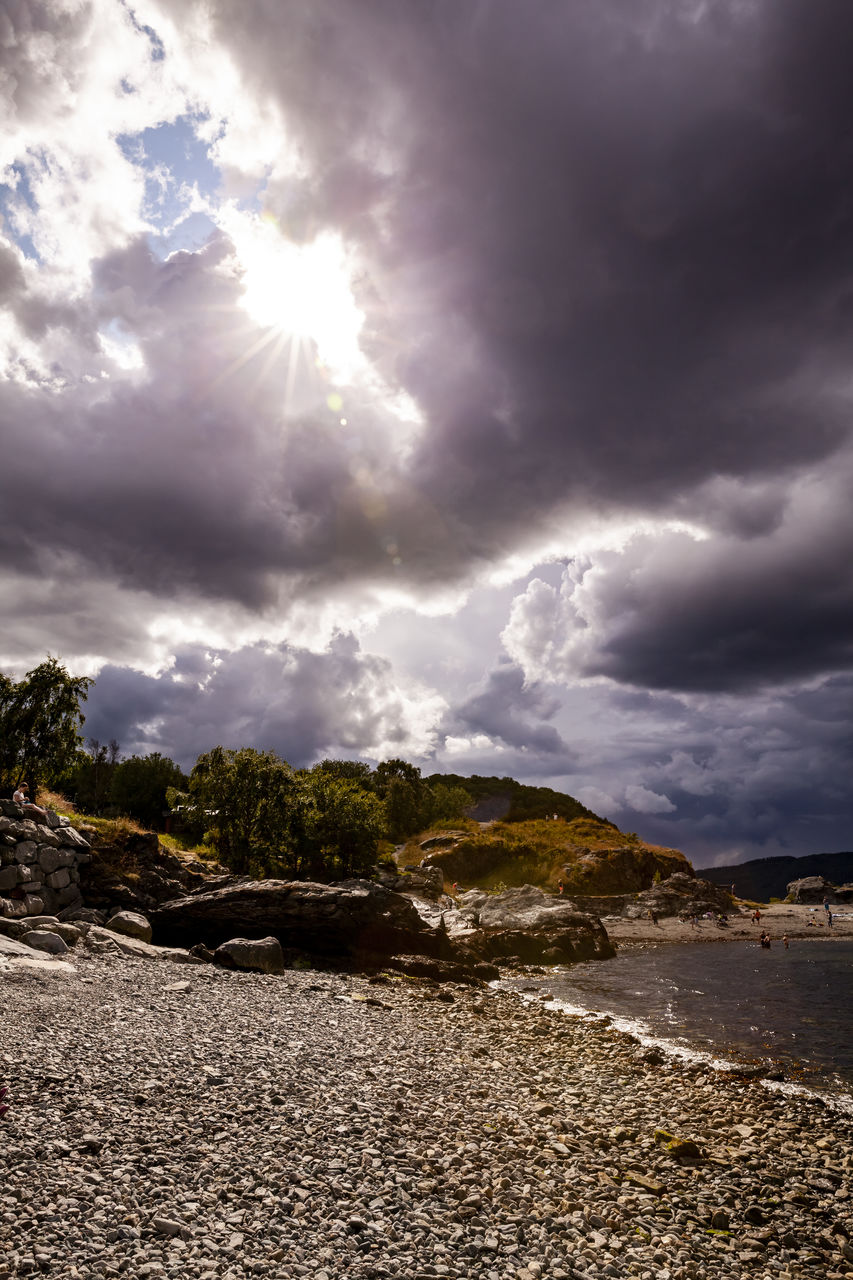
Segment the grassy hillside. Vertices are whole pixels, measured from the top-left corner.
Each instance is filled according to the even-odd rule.
[[[567,820],[496,821],[484,828],[471,821],[455,824],[451,832],[432,831],[411,839],[400,854],[400,865],[416,865],[426,856],[443,870],[446,884],[493,889],[529,883],[554,891],[562,878],[568,891],[615,892],[619,889],[596,888],[589,878],[589,852],[603,854],[613,851],[623,869],[609,879],[620,881],[633,875],[638,884],[625,885],[626,890],[647,886],[639,881],[651,883],[656,871],[663,877],[675,870],[690,869],[682,854],[647,844],[635,835],[625,835],[612,824],[588,815]],[[423,849],[422,844],[443,839],[448,840],[448,846]],[[606,873],[611,859],[604,857],[600,861]]]

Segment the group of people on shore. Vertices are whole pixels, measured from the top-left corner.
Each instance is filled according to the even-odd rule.
[[[707,911],[702,915],[695,913],[691,914],[687,913],[680,915],[681,922],[689,922],[692,929],[699,929],[702,919],[713,922],[719,927],[726,927],[728,924],[728,918],[727,914],[720,912]]]

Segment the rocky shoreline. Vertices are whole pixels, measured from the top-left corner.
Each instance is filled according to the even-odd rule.
[[[752,1080],[666,1059],[600,1020],[580,1020],[490,988],[298,970],[273,976],[144,959],[80,943],[65,975],[11,968],[2,974],[4,1005],[0,1082],[10,1085],[10,1111],[0,1123],[3,1157],[0,1278],[41,1275],[76,1280],[118,1276],[241,1280],[245,1276],[347,1280],[483,1276],[489,1280],[606,1276],[674,1280],[850,1276],[853,1271],[853,1213],[849,1189],[853,1122],[811,1097],[788,1098]]]

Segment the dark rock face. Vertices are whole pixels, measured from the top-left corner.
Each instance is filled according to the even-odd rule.
[[[818,904],[827,901],[833,904],[847,904],[853,902],[853,884],[835,885],[822,876],[810,876],[793,881],[786,886],[789,900],[801,904]]]
[[[394,892],[436,902],[443,896],[443,875],[439,868],[422,865],[421,866],[407,869],[397,873],[381,870],[376,878],[381,886]]]
[[[787,895],[792,902],[803,904],[813,904],[822,903],[830,887],[829,883],[821,876],[817,875],[801,878],[793,881],[787,885]]]
[[[597,851],[584,849],[576,862],[566,866],[564,877],[567,894],[599,896],[640,892],[652,887],[656,873],[664,880],[675,874],[692,877],[694,873],[688,860],[677,850],[655,850],[630,845],[624,847]]]
[[[732,908],[732,898],[730,892],[711,882],[699,879],[692,875],[676,873],[640,894],[625,906],[623,914],[630,918],[639,918],[647,915],[650,909],[659,917],[701,915],[707,912],[731,914]]]
[[[443,932],[426,926],[408,898],[368,881],[352,880],[334,884],[269,880],[251,881],[171,901],[149,913],[156,943],[190,946],[200,942],[213,948],[239,933],[249,937],[275,936],[286,950],[314,956],[345,960],[358,956],[386,956],[401,953],[449,957],[453,949]]]
[[[121,845],[95,845],[90,861],[81,875],[81,890],[87,906],[102,909],[119,908],[146,912],[155,906],[202,887],[205,883],[207,869],[202,865],[179,858],[160,845],[156,833],[132,833],[123,840]]]
[[[494,895],[474,889],[460,896],[460,905],[477,931],[465,937],[465,945],[473,953],[498,963],[508,959],[516,959],[528,963],[562,963],[612,957],[616,953],[600,920],[577,910],[573,903],[546,893],[530,884]]]

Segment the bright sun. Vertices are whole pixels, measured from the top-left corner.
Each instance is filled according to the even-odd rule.
[[[285,238],[273,220],[255,218],[231,232],[244,273],[242,305],[256,323],[293,339],[311,339],[316,343],[320,359],[339,377],[351,375],[365,361],[357,340],[365,317],[353,299],[349,264],[340,238],[332,233],[322,233],[311,243],[299,245]]]

